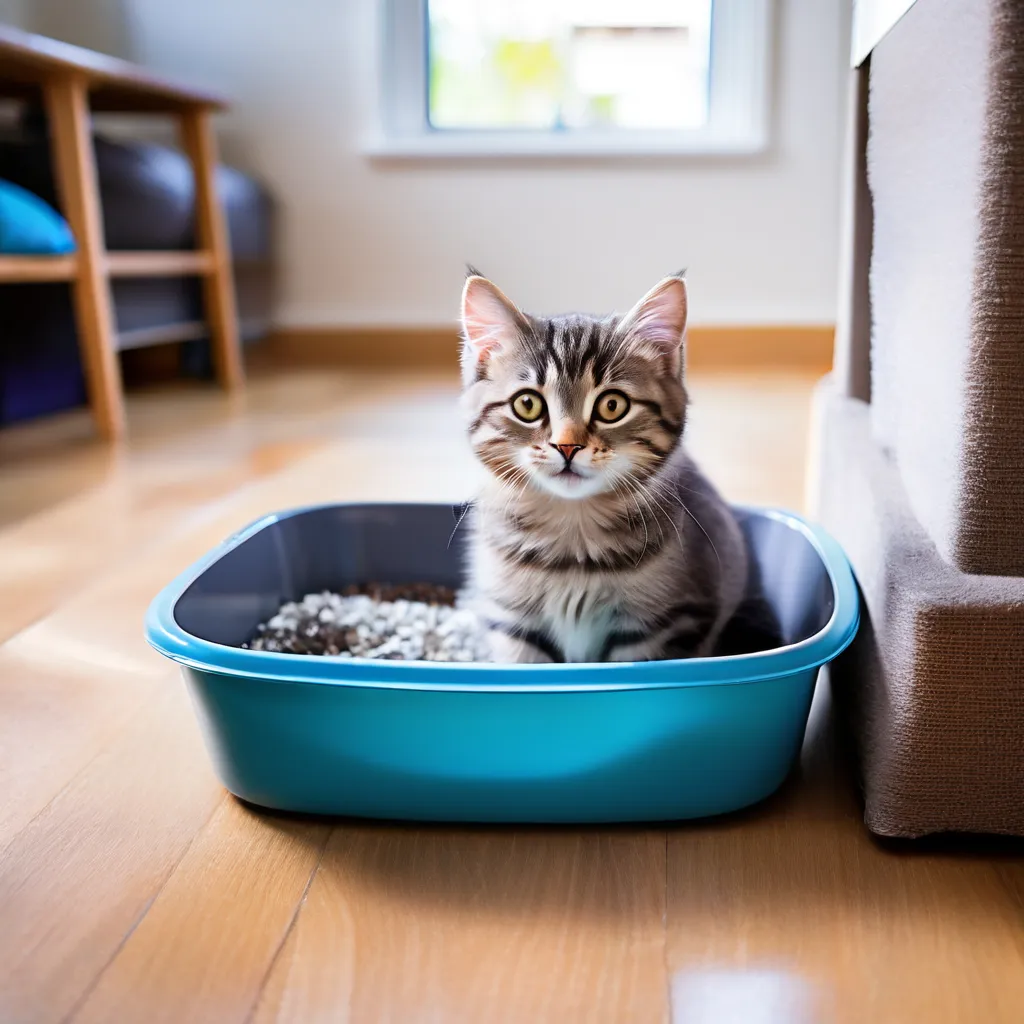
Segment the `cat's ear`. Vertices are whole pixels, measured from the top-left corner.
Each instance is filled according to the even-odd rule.
[[[472,275],[467,278],[463,289],[461,319],[464,339],[463,358],[464,375],[473,380],[479,369],[497,352],[512,345],[523,332],[529,330],[529,325],[524,315],[498,287],[482,276]]]
[[[679,276],[672,276],[664,279],[648,292],[619,322],[618,331],[624,335],[646,355],[664,361],[667,371],[676,377],[682,374],[682,354],[687,318],[687,292],[685,281]]]

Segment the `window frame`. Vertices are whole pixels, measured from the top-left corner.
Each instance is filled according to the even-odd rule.
[[[374,132],[363,148],[367,155],[386,158],[446,158],[712,156],[756,154],[766,150],[769,140],[771,64],[775,0],[713,0],[708,120],[704,126],[691,129],[655,130],[604,128],[551,131],[536,129],[438,129],[429,124],[427,9],[427,0],[379,0],[379,30],[378,117]]]

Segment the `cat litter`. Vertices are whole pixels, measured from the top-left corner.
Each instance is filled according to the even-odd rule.
[[[487,661],[485,634],[476,615],[459,604],[459,595],[450,588],[428,584],[397,586],[376,584],[361,588],[349,588],[341,594],[327,591],[306,595],[301,601],[285,603],[273,617],[258,627],[254,638],[240,646],[253,650],[304,655],[332,655],[344,658],[360,657],[373,659],[464,662]]]

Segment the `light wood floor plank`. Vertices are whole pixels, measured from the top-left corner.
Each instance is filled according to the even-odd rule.
[[[660,831],[470,830],[340,825],[334,832],[284,955],[279,958],[255,1019],[261,1024],[284,1024],[342,1020],[357,1022],[580,1022],[661,1021],[669,1019],[663,960],[665,839]]]
[[[257,814],[233,799],[225,799],[169,877],[143,919],[111,961],[72,1019],[80,1024],[104,1024],[112,1020],[228,1024],[245,1022],[257,1001],[276,954],[285,941],[322,854],[331,826]]]
[[[0,1021],[53,1022],[62,1021],[89,989],[139,921],[199,829],[224,797],[205,756],[182,687],[171,677],[162,696],[129,721],[119,735],[34,817],[0,856]]]

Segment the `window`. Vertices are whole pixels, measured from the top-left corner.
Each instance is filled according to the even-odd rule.
[[[687,129],[706,124],[710,43],[711,0],[524,0],[515,3],[487,0],[427,0],[428,120],[434,129],[510,129],[565,130],[600,128]]]
[[[370,152],[402,156],[588,155],[755,152],[766,145],[770,0],[383,0],[381,101],[381,135]]]

